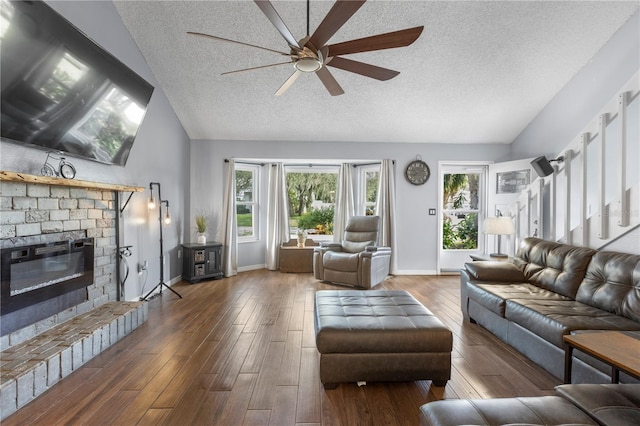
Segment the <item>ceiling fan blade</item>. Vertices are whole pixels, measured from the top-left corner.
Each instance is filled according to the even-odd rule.
[[[288,62],[284,62],[280,63],[266,65],[248,68],[237,70],[224,72],[220,74],[222,75],[226,75],[231,74],[248,71],[265,68],[277,66],[281,65],[290,64],[293,62],[289,61]]]
[[[338,0],[330,10],[311,37],[309,41],[315,48],[321,48],[357,11],[367,0],[360,0],[356,1],[348,0]]]
[[[291,55],[288,53],[275,50],[243,42],[233,40],[198,32],[190,32],[190,31],[186,34],[217,40],[233,43],[256,48],[272,52],[287,56]]]
[[[275,92],[275,96],[279,96],[286,92],[289,89],[302,73],[301,71],[297,70],[282,84],[282,86]]]
[[[368,77],[383,81],[391,79],[398,75],[400,72],[348,59],[340,57],[332,57],[329,61],[325,62],[326,65],[338,68]]]
[[[282,19],[277,12],[272,4],[267,0],[253,0],[276,28],[284,38],[290,46],[300,47],[298,42],[287,27]]]
[[[344,94],[344,91],[327,68],[324,66],[319,69],[316,73],[326,88],[332,96],[336,96]]]
[[[423,26],[411,28],[402,30],[363,38],[344,42],[327,46],[329,56],[336,56],[348,54],[393,48],[402,47],[410,45],[419,37],[423,30]]]

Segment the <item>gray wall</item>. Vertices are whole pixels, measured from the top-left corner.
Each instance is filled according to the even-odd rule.
[[[548,104],[511,144],[511,159],[518,159],[536,157],[543,154],[552,159],[577,136],[600,111],[607,102],[616,95],[618,90],[640,69],[640,11],[627,22]]]
[[[501,144],[463,145],[395,143],[342,143],[282,142],[268,141],[252,142],[230,141],[193,141],[191,148],[191,185],[193,193],[192,206],[193,211],[203,210],[208,212],[213,226],[208,238],[220,239],[220,218],[222,214],[224,170],[224,158],[296,159],[307,161],[318,159],[353,160],[369,160],[392,159],[396,161],[395,173],[397,197],[398,246],[397,251],[399,273],[434,273],[436,269],[438,224],[436,216],[428,216],[428,208],[438,208],[438,162],[443,160],[454,161],[494,161],[505,160],[510,146]],[[241,243],[238,252],[238,268],[259,266],[265,263],[263,240],[257,243]],[[425,185],[413,186],[404,179],[404,167],[419,155],[431,168],[431,177]]]
[[[103,1],[71,2],[46,2],[87,35],[152,84],[155,90],[141,128],[125,167],[111,166],[79,159],[71,159],[77,170],[77,179],[148,187],[150,181],[161,182],[163,198],[169,200],[173,222],[164,232],[166,258],[165,263],[165,281],[177,279],[181,274],[181,264],[178,258],[178,248],[185,235],[185,214],[189,201],[189,138],[178,120],[165,95],[128,32],[112,3]],[[133,195],[123,215],[123,239],[120,245],[133,245],[133,254],[128,260],[133,270],[126,284],[126,299],[132,300],[138,297],[142,291],[142,286],[146,282],[145,290],[149,290],[160,281],[159,226],[157,216],[147,211],[146,204],[149,191]],[[2,141],[0,145],[0,168],[4,170],[38,174],[45,157],[44,151],[28,148]],[[149,261],[149,271],[139,276],[135,270],[138,262]]]

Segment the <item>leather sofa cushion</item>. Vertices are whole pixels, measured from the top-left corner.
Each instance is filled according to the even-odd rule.
[[[577,385],[561,385],[556,387],[556,394],[566,399],[586,413],[598,420],[601,424],[612,425],[640,425],[640,384],[579,384]]]
[[[597,252],[593,249],[562,244],[535,238],[526,238],[519,247],[517,255],[519,262],[525,262],[524,269],[524,275],[528,281],[538,286],[574,299],[579,286],[583,279],[592,256]]]
[[[503,317],[505,316],[506,300],[511,299],[555,300],[572,300],[566,297],[527,283],[499,284],[469,282],[467,288],[468,297],[494,313]]]
[[[405,353],[428,352],[452,352],[452,333],[444,324],[406,291],[367,290],[323,290],[316,293],[315,308],[316,347],[321,354],[336,353]]]
[[[570,425],[594,425],[598,424],[585,413],[563,398],[558,396],[543,396],[541,397],[503,398],[483,399],[450,399],[430,402],[421,406],[421,425],[426,426],[488,425]]]
[[[542,300],[515,299],[506,301],[505,317],[537,335],[558,347],[563,348],[563,335],[575,330],[640,330],[640,323],[628,319],[587,305],[576,301],[568,300]]]
[[[514,282],[525,282],[526,280],[521,270],[517,266],[510,262],[498,261],[478,261],[474,262],[465,263],[465,268],[469,275],[475,280],[483,281]]]
[[[586,272],[585,278],[580,285],[576,296],[576,300],[621,316],[640,322],[640,255],[627,254],[610,252],[598,252],[593,258]]]

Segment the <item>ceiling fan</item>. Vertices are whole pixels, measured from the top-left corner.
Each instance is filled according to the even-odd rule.
[[[269,0],[253,0],[285,39],[290,49],[289,53],[199,32],[187,32],[187,34],[234,43],[269,51],[290,57],[290,61],[222,73],[222,75],[293,63],[295,71],[274,94],[282,95],[302,73],[315,73],[332,96],[342,95],[344,91],[327,68],[329,66],[383,81],[393,78],[400,72],[341,57],[343,55],[408,46],[418,38],[423,30],[422,26],[367,37],[330,45],[325,44],[356,12],[367,0],[337,0],[313,34],[309,37],[309,0],[307,0],[307,36],[297,42]]]

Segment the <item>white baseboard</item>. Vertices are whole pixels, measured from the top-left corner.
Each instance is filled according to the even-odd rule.
[[[438,275],[437,271],[435,270],[399,270],[394,273],[394,275]]]
[[[266,264],[259,264],[257,265],[251,265],[239,267],[237,269],[238,272],[243,272],[261,269],[266,269]]]

